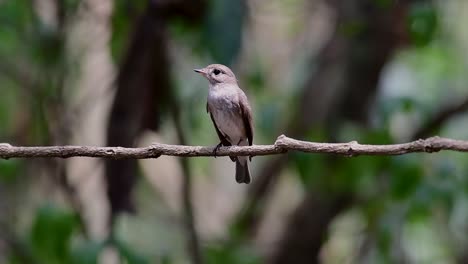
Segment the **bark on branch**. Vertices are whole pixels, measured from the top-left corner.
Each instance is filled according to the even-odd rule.
[[[449,150],[461,152],[468,152],[468,141],[459,140],[437,137],[433,137],[400,144],[378,145],[359,144],[358,142],[354,141],[346,143],[318,143],[298,140],[281,135],[277,139],[273,145],[265,145],[221,147],[216,154],[218,156],[258,156],[278,154],[284,153],[290,151],[296,151],[308,153],[322,153],[335,154],[344,156],[375,155],[401,155],[409,153],[425,152],[430,153],[442,150]],[[215,156],[213,151],[215,147],[174,145],[156,143],[147,147],[137,148],[111,147],[79,146],[36,146],[32,147],[14,146],[3,142],[0,146],[0,158],[4,159],[15,158],[59,158],[82,157],[93,157],[117,159],[144,159],[157,158],[162,155],[170,156],[191,157],[200,157]]]

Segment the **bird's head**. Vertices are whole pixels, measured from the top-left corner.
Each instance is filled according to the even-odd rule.
[[[237,84],[237,80],[234,74],[227,66],[219,64],[211,64],[204,68],[200,69],[195,69],[194,71],[201,74],[203,76],[213,85],[221,83],[228,84]]]

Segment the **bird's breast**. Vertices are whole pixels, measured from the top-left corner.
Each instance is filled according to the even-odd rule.
[[[223,134],[228,136],[228,140],[233,144],[238,144],[242,140],[246,138],[245,134],[245,130],[238,102],[237,94],[229,92],[230,91],[210,91],[208,98],[208,102],[210,109],[211,114],[212,114],[218,128]]]

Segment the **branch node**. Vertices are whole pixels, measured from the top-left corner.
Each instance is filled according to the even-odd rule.
[[[150,144],[149,149],[151,150],[155,150],[160,149],[162,145],[161,143],[154,142]]]
[[[425,140],[422,140],[424,145],[424,151],[429,153],[438,152],[442,149],[441,148],[438,143],[441,139],[440,137],[436,136],[432,137],[431,137]]]
[[[353,146],[359,145],[357,141],[352,141],[348,143],[349,145],[349,147],[346,154],[344,154],[348,157],[355,157],[359,155],[358,152],[357,154],[353,148]]]
[[[162,144],[155,142],[157,143],[152,143],[148,148],[149,152],[151,152],[153,156],[151,157],[155,159],[160,157],[162,154],[162,150],[161,152],[162,146]]]
[[[276,149],[279,149],[282,153],[286,153],[288,150],[287,148],[288,144],[287,139],[288,141],[288,137],[283,134],[279,136],[278,136],[274,144]]]
[[[281,147],[285,147],[287,144],[287,139],[288,139],[283,133],[282,135],[278,136],[274,144],[277,146]]]
[[[115,151],[112,149],[107,149],[105,152],[106,154],[111,155],[115,154]]]

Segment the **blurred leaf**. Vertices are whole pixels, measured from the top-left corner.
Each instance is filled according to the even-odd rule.
[[[291,163],[297,171],[300,180],[304,187],[307,188],[314,185],[322,184],[325,171],[326,170],[325,165],[327,160],[327,156],[323,155],[318,155],[307,153],[295,152],[290,153]],[[326,137],[323,130],[317,128],[310,131],[305,139],[306,140],[319,142],[324,141]]]
[[[355,123],[349,122],[344,122],[340,127],[337,137],[338,141],[342,142],[357,141],[362,144],[388,144],[392,143],[392,139],[389,133],[388,129],[370,129],[362,126]]]
[[[385,228],[380,230],[379,229],[377,240],[377,245],[379,249],[384,256],[388,254],[389,254],[392,242],[392,233],[390,229]]]
[[[385,8],[386,9],[392,7],[392,4],[394,4],[394,0],[374,0],[374,3],[381,8]]]
[[[215,245],[211,245],[205,248],[205,253],[206,263],[211,264],[216,264],[220,263],[227,264],[254,264],[261,263],[259,257],[255,256],[251,247],[241,246],[236,245],[232,243],[220,243]],[[242,245],[245,245],[245,241]]]
[[[12,28],[11,28],[4,26],[5,27],[0,27],[0,53],[3,54],[14,54],[18,46],[19,42],[18,38],[17,37],[17,32]]]
[[[352,20],[341,24],[339,27],[339,32],[345,36],[349,38],[355,37],[356,36],[363,32],[366,28],[366,24],[364,22],[357,20]]]
[[[256,124],[258,124],[258,131],[262,131],[263,134],[268,138],[274,138],[277,136],[278,126],[280,123],[278,119],[280,117],[281,111],[279,104],[273,104],[270,102],[260,102],[256,107],[255,111],[255,116]]]
[[[1,5],[0,20],[4,26],[0,31],[0,39],[5,40],[0,43],[0,53],[5,53],[8,57],[16,53],[23,56],[26,55],[32,56],[30,62],[38,63],[39,66],[57,66],[57,62],[61,62],[63,58],[64,43],[61,32],[58,28],[51,25],[44,24],[37,16],[30,1],[19,0],[17,1],[6,1],[7,4]],[[49,70],[47,67],[42,70]],[[34,43],[32,46],[30,43]]]
[[[423,174],[423,170],[420,163],[420,159],[417,159],[417,157],[410,157],[407,155],[400,157],[394,157],[392,160],[390,175],[389,175],[391,187],[391,191],[394,198],[399,199],[405,199],[415,191],[421,182]]]
[[[381,108],[383,112],[386,116],[391,115],[398,111],[409,112],[420,106],[421,106],[415,98],[409,97],[399,97],[397,98],[386,98],[385,102],[382,102],[382,108]]]
[[[123,242],[118,240],[113,242],[120,255],[128,264],[146,264],[150,263],[146,258],[142,256],[135,252]]]
[[[377,197],[375,196],[365,202],[362,207],[363,213],[366,216],[369,227],[369,229],[375,229],[376,226],[378,226],[379,220],[383,213],[386,209],[386,203],[388,200],[387,196],[382,194],[383,195],[377,195]]]
[[[293,163],[298,173],[299,178],[303,186],[307,188],[307,187],[312,186],[317,184],[317,181],[323,177],[324,168],[325,160],[325,155],[316,155],[308,153],[303,153],[295,152],[290,155],[292,163]]]
[[[13,89],[14,84],[8,82],[8,80],[4,80],[0,75],[0,81],[2,84],[3,89],[2,91],[2,95],[0,98],[0,141],[9,136],[12,129],[13,125],[16,121],[15,116],[17,104],[17,96],[18,98],[17,89]]]
[[[45,70],[53,70],[53,67],[59,67],[64,58],[64,45],[65,45],[63,37],[60,32],[55,29],[43,24],[38,22],[37,29],[37,34],[34,40],[37,43],[31,47],[32,55],[34,60],[41,66],[46,66]]]
[[[203,45],[211,54],[214,60],[218,63],[227,65],[231,65],[234,59],[237,55],[240,49],[242,37],[243,22],[246,9],[244,1],[218,0],[210,2],[210,7],[204,29]]]
[[[249,91],[256,92],[261,92],[265,87],[266,82],[266,78],[265,74],[261,68],[260,66],[256,67],[253,67],[253,70],[248,73],[246,77],[246,81],[245,85],[249,88]]]
[[[411,219],[419,220],[422,218],[426,218],[431,215],[430,209],[435,206],[440,209],[449,212],[451,211],[454,205],[454,201],[458,195],[459,188],[462,183],[458,182],[455,172],[450,165],[451,161],[450,160],[446,161],[436,159],[431,161],[432,163],[428,165],[427,173],[422,180],[411,200],[411,206],[409,212]]]
[[[388,130],[374,130],[370,131],[367,131],[365,139],[365,143],[368,144],[390,144],[392,143],[392,139],[390,134]]]
[[[378,107],[378,114],[380,123],[380,127],[385,130],[382,132],[376,132],[378,133],[382,133],[384,136],[386,132],[389,140],[391,140],[391,137],[389,133],[388,128],[391,118],[398,113],[411,113],[416,111],[424,113],[429,110],[428,107],[421,102],[417,98],[409,97],[399,97],[395,98],[387,98],[383,101],[379,102]]]
[[[390,160],[389,157],[383,156],[359,156],[355,157],[336,157],[333,163],[336,176],[330,179],[334,181],[330,183],[335,189],[347,191],[355,191],[362,195],[374,195],[374,190],[377,176],[383,172],[385,168],[387,168]],[[353,140],[355,140],[362,144],[387,144],[391,143],[391,138],[387,130],[383,129],[379,130],[371,130],[357,125],[353,123],[344,123],[339,130],[338,140],[341,142],[347,142]]]
[[[159,258],[159,263],[162,264],[169,264],[173,263],[171,259],[168,255],[164,255]]]
[[[410,221],[418,221],[427,219],[428,216],[430,216],[430,208],[433,204],[430,200],[430,196],[428,196],[428,190],[421,190],[425,188],[423,187],[424,188],[419,188],[418,192],[415,198],[416,199],[412,199],[410,206],[408,209],[407,215],[407,219]]]
[[[72,258],[72,260],[71,264],[97,264],[98,262],[99,255],[105,246],[104,243],[92,242],[85,242],[85,243],[76,248],[73,249],[71,254]]]
[[[78,8],[80,3],[83,3],[79,0],[63,0],[62,2],[64,3],[64,7],[68,10],[70,10],[74,11]]]
[[[74,230],[78,227],[79,223],[77,216],[70,212],[50,205],[40,208],[36,215],[32,228],[31,235],[31,240],[33,251],[38,258],[42,260],[42,262],[51,264],[68,263],[70,262],[69,255],[69,250],[70,240]]]
[[[357,191],[361,187],[365,187],[362,185],[373,186],[373,180],[387,161],[385,157],[378,157],[360,156],[358,157],[338,157],[334,164],[334,168],[336,176],[329,179],[331,187],[336,190],[347,191]]]
[[[0,24],[2,25],[0,28],[0,54],[11,55],[20,51],[24,52],[29,50],[22,49],[26,43],[24,43],[25,33],[33,31],[30,29],[35,25],[33,22],[35,16],[30,1],[24,0],[17,0],[15,1],[0,1]]]
[[[408,19],[408,26],[411,38],[414,44],[418,46],[422,46],[426,45],[433,40],[434,37],[437,30],[438,22],[437,14],[435,6],[431,5],[426,2],[417,2],[411,6],[410,13]]]
[[[20,160],[16,159],[6,160],[0,159],[0,181],[3,182],[11,182],[15,180],[18,175],[19,171],[20,170],[22,166],[22,162]]]
[[[115,0],[114,5],[112,20],[112,27],[111,48],[111,52],[115,61],[119,62],[122,60],[122,56],[125,52],[125,49],[128,45],[129,36],[131,35],[131,31],[134,27],[135,22],[143,12],[146,5],[147,1],[141,0],[134,1],[122,0]]]

